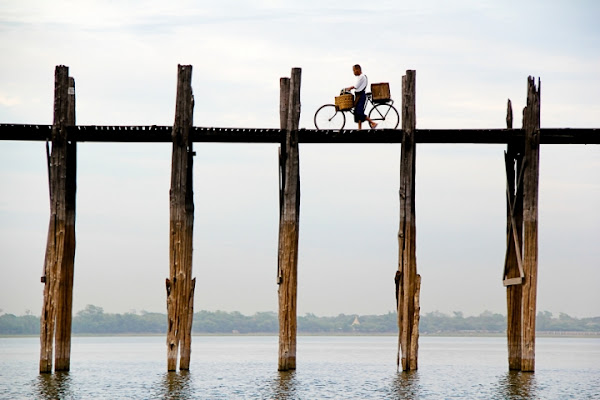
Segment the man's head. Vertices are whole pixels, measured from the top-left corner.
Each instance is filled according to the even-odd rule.
[[[362,71],[361,70],[361,66],[358,64],[357,64],[353,66],[353,71],[355,76],[359,76],[360,75]]]

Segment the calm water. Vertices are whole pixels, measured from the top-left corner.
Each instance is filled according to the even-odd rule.
[[[39,338],[0,338],[0,399],[320,399],[600,399],[600,339],[586,338],[538,338],[536,344],[536,372],[532,374],[508,372],[506,340],[502,338],[477,338],[424,337],[420,339],[419,370],[411,373],[396,373],[395,354],[397,337],[298,337],[297,371],[282,373],[277,371],[277,336],[247,337],[243,336],[209,337],[195,336],[193,340],[191,371],[167,373],[165,337],[73,337],[71,372],[38,375]]]

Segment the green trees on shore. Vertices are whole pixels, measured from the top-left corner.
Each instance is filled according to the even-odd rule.
[[[150,334],[166,332],[166,314],[155,313],[151,313],[143,311],[139,314],[135,313],[115,314],[105,313],[101,307],[91,305],[87,305],[84,310],[79,311],[73,318],[72,327],[73,334],[86,334],[90,333],[99,334],[123,333],[140,334],[145,333]]]
[[[10,314],[0,315],[0,334],[5,335],[35,334],[39,334],[40,324],[40,318],[32,315],[17,316]]]
[[[72,328],[74,334],[166,334],[166,314],[145,312],[117,314],[105,313],[101,307],[89,305],[74,315]],[[396,313],[390,312],[382,315],[366,315],[362,316],[341,314],[337,316],[319,317],[311,313],[298,317],[298,334],[392,334],[397,333]],[[276,334],[278,330],[278,320],[276,312],[260,312],[248,317],[238,312],[208,311],[200,311],[194,314],[194,322],[192,330],[193,334],[223,334],[238,333],[242,334],[257,333]],[[421,315],[420,326],[420,334],[467,333],[503,333],[506,329],[506,316],[486,311],[477,316],[466,317],[460,312],[454,312],[452,316],[435,311]],[[600,332],[600,317],[588,318],[575,318],[563,313],[554,318],[551,312],[538,312],[536,327],[540,332]],[[0,317],[0,335],[14,335],[39,334],[40,318],[32,315],[17,316],[3,313]]]

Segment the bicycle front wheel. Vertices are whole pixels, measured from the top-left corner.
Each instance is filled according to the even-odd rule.
[[[340,130],[344,128],[345,122],[345,116],[343,111],[338,111],[335,105],[331,104],[327,104],[320,107],[316,112],[314,118],[314,124],[317,129],[336,129]]]
[[[369,114],[369,118],[378,124],[378,128],[389,129],[396,129],[399,124],[399,115],[396,109],[392,105],[388,104],[377,104],[370,110]]]

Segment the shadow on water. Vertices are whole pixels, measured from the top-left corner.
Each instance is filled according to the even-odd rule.
[[[273,384],[271,386],[271,393],[268,398],[281,399],[294,399],[298,397],[297,388],[296,371],[292,370],[290,371],[278,371],[278,376],[273,380]]]
[[[74,395],[71,388],[71,379],[68,372],[57,372],[53,373],[47,373],[39,374],[35,383],[36,391],[40,399],[55,399],[72,398]]]
[[[391,392],[396,396],[393,397],[400,399],[406,399],[410,400],[419,398],[419,376],[418,371],[402,371],[397,373],[392,383],[392,388]]]
[[[155,398],[164,399],[189,399],[193,398],[191,380],[191,376],[189,371],[182,370],[178,372],[174,371],[168,372],[164,374],[156,394]]]
[[[498,387],[498,397],[504,399],[522,399],[537,398],[536,394],[537,392],[537,386],[534,373],[517,371],[509,371],[501,377]]]

